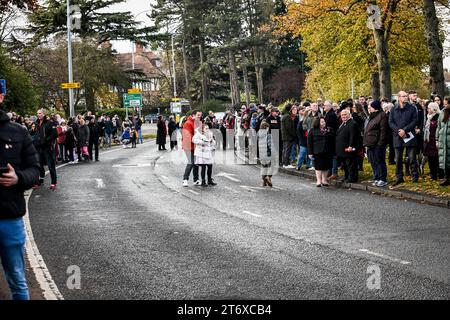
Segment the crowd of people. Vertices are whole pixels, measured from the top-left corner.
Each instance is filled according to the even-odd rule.
[[[125,148],[135,148],[137,144],[143,143],[142,132],[142,120],[137,116],[123,119],[116,115],[112,117],[103,114],[98,118],[90,112],[71,118],[67,121],[58,114],[47,115],[43,109],[37,111],[37,116],[23,117],[12,112],[6,114],[12,123],[16,123],[26,128],[39,155],[40,169],[40,182],[34,186],[35,190],[44,183],[46,165],[50,173],[51,181],[50,189],[54,190],[57,186],[56,164],[61,163],[75,164],[81,162],[99,161],[99,148],[110,149],[113,143],[120,143]]]
[[[337,103],[320,99],[301,103],[286,104],[283,115],[278,108],[272,105],[256,105],[242,106],[238,112],[227,111],[223,118],[217,119],[212,111],[205,118],[200,111],[195,110],[181,123],[183,146],[188,161],[182,185],[187,186],[191,171],[193,171],[194,185],[209,185],[202,174],[202,181],[199,180],[199,167],[203,167],[205,149],[215,149],[217,134],[213,135],[214,147],[201,143],[197,136],[205,134],[205,128],[212,129],[222,133],[219,138],[223,143],[223,149],[230,149],[228,130],[234,130],[232,148],[243,150],[248,157],[248,150],[252,144],[256,145],[258,159],[261,164],[261,173],[264,186],[273,186],[272,179],[275,166],[281,166],[287,169],[301,170],[303,166],[316,172],[317,187],[327,187],[331,178],[354,184],[359,181],[359,172],[364,171],[364,158],[368,158],[373,174],[372,185],[385,188],[388,184],[387,164],[396,166],[394,186],[403,185],[405,175],[411,177],[413,183],[417,183],[428,165],[430,180],[441,180],[440,186],[450,186],[450,97],[431,96],[428,100],[418,98],[417,92],[411,91],[407,93],[403,91],[398,94],[398,101],[376,100],[362,96],[355,100],[351,99]],[[164,119],[160,118],[160,142],[165,143],[166,130]],[[345,176],[338,178],[339,168],[343,169]],[[176,125],[172,118],[169,123]],[[207,168],[208,174],[212,169]]]

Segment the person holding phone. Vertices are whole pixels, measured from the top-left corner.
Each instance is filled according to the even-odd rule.
[[[4,97],[0,94],[0,258],[4,271],[6,279],[10,288],[13,300],[29,300],[29,294],[25,274],[25,264],[24,255],[25,235],[23,217],[26,213],[26,208],[24,195],[24,191],[29,189],[39,182],[39,160],[38,155],[28,131],[21,125],[11,122],[9,116],[2,110],[1,105]]]

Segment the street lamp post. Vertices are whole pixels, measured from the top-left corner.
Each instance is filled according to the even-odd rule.
[[[68,52],[68,67],[69,79],[69,83],[73,83],[73,72],[72,51],[72,35],[71,31],[72,25],[71,13],[70,4],[70,0],[67,0],[67,30]],[[69,103],[70,117],[75,117],[74,102],[73,89],[69,89]]]
[[[172,59],[173,77],[174,94],[174,98],[177,98],[177,93],[176,76],[175,59],[174,41],[174,35],[173,33],[171,37],[172,43]]]

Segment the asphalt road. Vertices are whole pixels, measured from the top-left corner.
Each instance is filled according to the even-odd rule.
[[[184,159],[180,152],[158,152],[154,143],[139,146],[134,150],[118,150],[101,156],[101,162],[64,167],[59,170],[59,188],[53,193],[45,187],[33,193],[29,204],[31,224],[38,247],[54,280],[65,299],[450,299],[450,210],[340,189],[317,189],[313,182],[282,174],[274,177],[275,189],[260,188],[259,170],[255,166],[235,164],[232,155],[227,163],[214,165],[217,188],[181,187]],[[70,290],[67,286],[67,267],[77,265],[81,271],[81,290]],[[380,289],[370,285],[374,276],[367,272],[380,270]],[[224,158],[222,154],[217,154],[219,161]]]

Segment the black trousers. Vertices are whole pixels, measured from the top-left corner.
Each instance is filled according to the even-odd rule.
[[[282,163],[285,167],[286,166],[290,165],[290,159],[291,151],[293,147],[295,144],[295,142],[285,141],[283,143]]]
[[[436,157],[432,156],[428,156],[428,163],[430,171],[430,178],[434,180],[437,180],[439,176],[439,158],[437,155]]]
[[[339,160],[343,165],[344,170],[345,174],[345,180],[346,180],[351,183],[355,183],[358,182],[359,177],[358,162],[358,158],[357,154],[355,154],[348,157],[343,157]]]
[[[57,184],[56,163],[54,150],[47,150],[43,149],[45,150],[39,150],[40,172],[40,178],[43,180],[45,177],[45,170],[44,166],[47,165],[51,176],[51,184]]]
[[[207,173],[208,182],[212,181],[212,164],[208,165],[207,164],[203,164],[198,166],[201,167],[201,176],[202,182],[206,182],[205,177],[206,179],[206,171]]]
[[[184,151],[188,161],[188,163],[185,169],[184,178],[183,180],[189,180],[189,179],[191,172],[192,171],[193,171],[194,181],[195,182],[199,180],[199,168],[195,163],[194,151],[186,151],[187,150]]]
[[[99,142],[97,141],[92,141],[94,142],[89,142],[89,144],[88,148],[90,160],[93,160],[93,151],[95,151],[95,160],[98,160],[99,158]]]
[[[178,144],[177,141],[170,141],[170,147],[172,151]]]
[[[411,173],[413,180],[417,180],[419,178],[417,158],[417,147],[406,147],[406,155],[408,158],[410,163]],[[399,148],[395,148],[396,164],[396,176],[397,180],[401,180],[404,178],[403,165],[403,153],[405,149],[405,147],[401,147]]]

